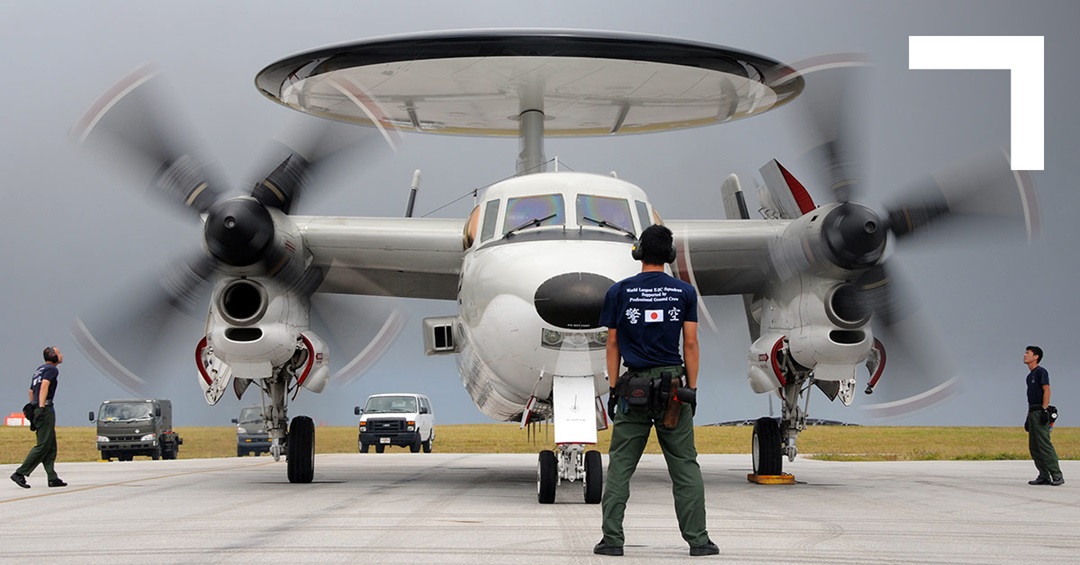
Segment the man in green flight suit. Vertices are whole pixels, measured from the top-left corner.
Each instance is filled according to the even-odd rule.
[[[606,483],[602,499],[603,538],[594,548],[595,554],[623,556],[624,534],[622,525],[632,477],[654,426],[672,480],[676,514],[683,539],[689,544],[691,556],[718,555],[719,549],[709,538],[706,528],[704,486],[694,441],[693,414],[695,408],[699,353],[697,334],[697,294],[692,286],[665,273],[664,265],[675,260],[672,232],[664,226],[652,225],[643,231],[633,251],[634,258],[642,262],[642,272],[617,283],[608,290],[600,321],[608,330],[606,359],[609,378],[616,378],[622,363],[629,369],[610,390],[609,409],[613,422]],[[681,404],[670,399],[672,395],[686,401]]]

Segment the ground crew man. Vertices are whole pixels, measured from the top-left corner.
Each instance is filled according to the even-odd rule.
[[[1027,388],[1028,412],[1025,427],[1029,434],[1029,450],[1039,475],[1028,483],[1032,485],[1062,485],[1064,481],[1055,449],[1051,441],[1051,419],[1048,412],[1050,400],[1050,388],[1048,372],[1045,368],[1039,366],[1043,356],[1042,348],[1035,346],[1028,346],[1025,351],[1023,362],[1029,367],[1029,373],[1026,379]]]
[[[29,396],[30,403],[35,405],[33,423],[36,430],[36,444],[28,453],[23,463],[9,478],[22,488],[31,488],[26,479],[38,465],[42,465],[47,475],[49,487],[63,487],[68,485],[56,475],[54,468],[57,451],[55,428],[55,415],[53,403],[57,387],[59,372],[57,366],[63,362],[63,355],[57,347],[51,346],[43,349],[44,364],[38,367],[32,378]]]
[[[642,262],[642,273],[616,283],[607,292],[600,322],[608,328],[607,351],[607,371],[612,383],[608,406],[613,423],[606,483],[602,499],[603,538],[594,548],[594,554],[623,556],[624,534],[622,525],[632,476],[654,426],[672,481],[676,513],[683,539],[690,545],[690,556],[719,554],[719,549],[709,538],[706,525],[703,478],[697,460],[692,417],[695,408],[699,353],[697,334],[697,295],[694,287],[664,273],[664,265],[675,260],[672,232],[666,227],[653,225],[643,231],[633,251],[634,258]],[[629,370],[616,380],[622,363]]]

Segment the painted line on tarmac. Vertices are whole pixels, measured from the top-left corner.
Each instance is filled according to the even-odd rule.
[[[107,487],[123,486],[128,484],[176,477],[230,470],[234,471],[235,467],[218,467],[206,469],[179,472],[163,475],[155,475],[139,478],[72,488],[66,487],[46,487],[53,490],[39,494],[34,494],[0,501],[0,505],[15,502],[86,491]],[[251,467],[259,467],[274,464],[273,459],[262,463],[252,464]]]

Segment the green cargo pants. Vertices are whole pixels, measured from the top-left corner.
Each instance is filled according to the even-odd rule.
[[[671,480],[676,513],[683,539],[692,547],[705,544],[709,540],[706,525],[704,486],[696,450],[691,407],[683,404],[677,428],[669,430],[660,425],[663,413],[650,414],[646,409],[632,409],[625,413],[617,411],[614,421],[609,454],[609,462],[605,487],[602,498],[604,543],[620,547],[624,545],[623,520],[629,493],[630,481],[646,445],[651,430],[655,427]]]
[[[55,430],[55,412],[52,406],[45,408],[45,412],[36,430],[36,444],[28,453],[23,463],[15,472],[28,477],[40,463],[43,467],[49,480],[53,480],[59,478],[53,468],[57,453],[57,446]]]
[[[1048,480],[1063,478],[1056,451],[1051,441],[1051,425],[1041,423],[1041,406],[1029,410],[1027,420],[1029,435],[1029,451],[1034,463],[1038,470],[1040,478]]]

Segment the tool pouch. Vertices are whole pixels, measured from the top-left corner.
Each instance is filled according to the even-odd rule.
[[[642,407],[647,408],[653,395],[653,383],[650,377],[627,372],[620,380],[620,388],[619,395],[624,398],[628,407]]]

